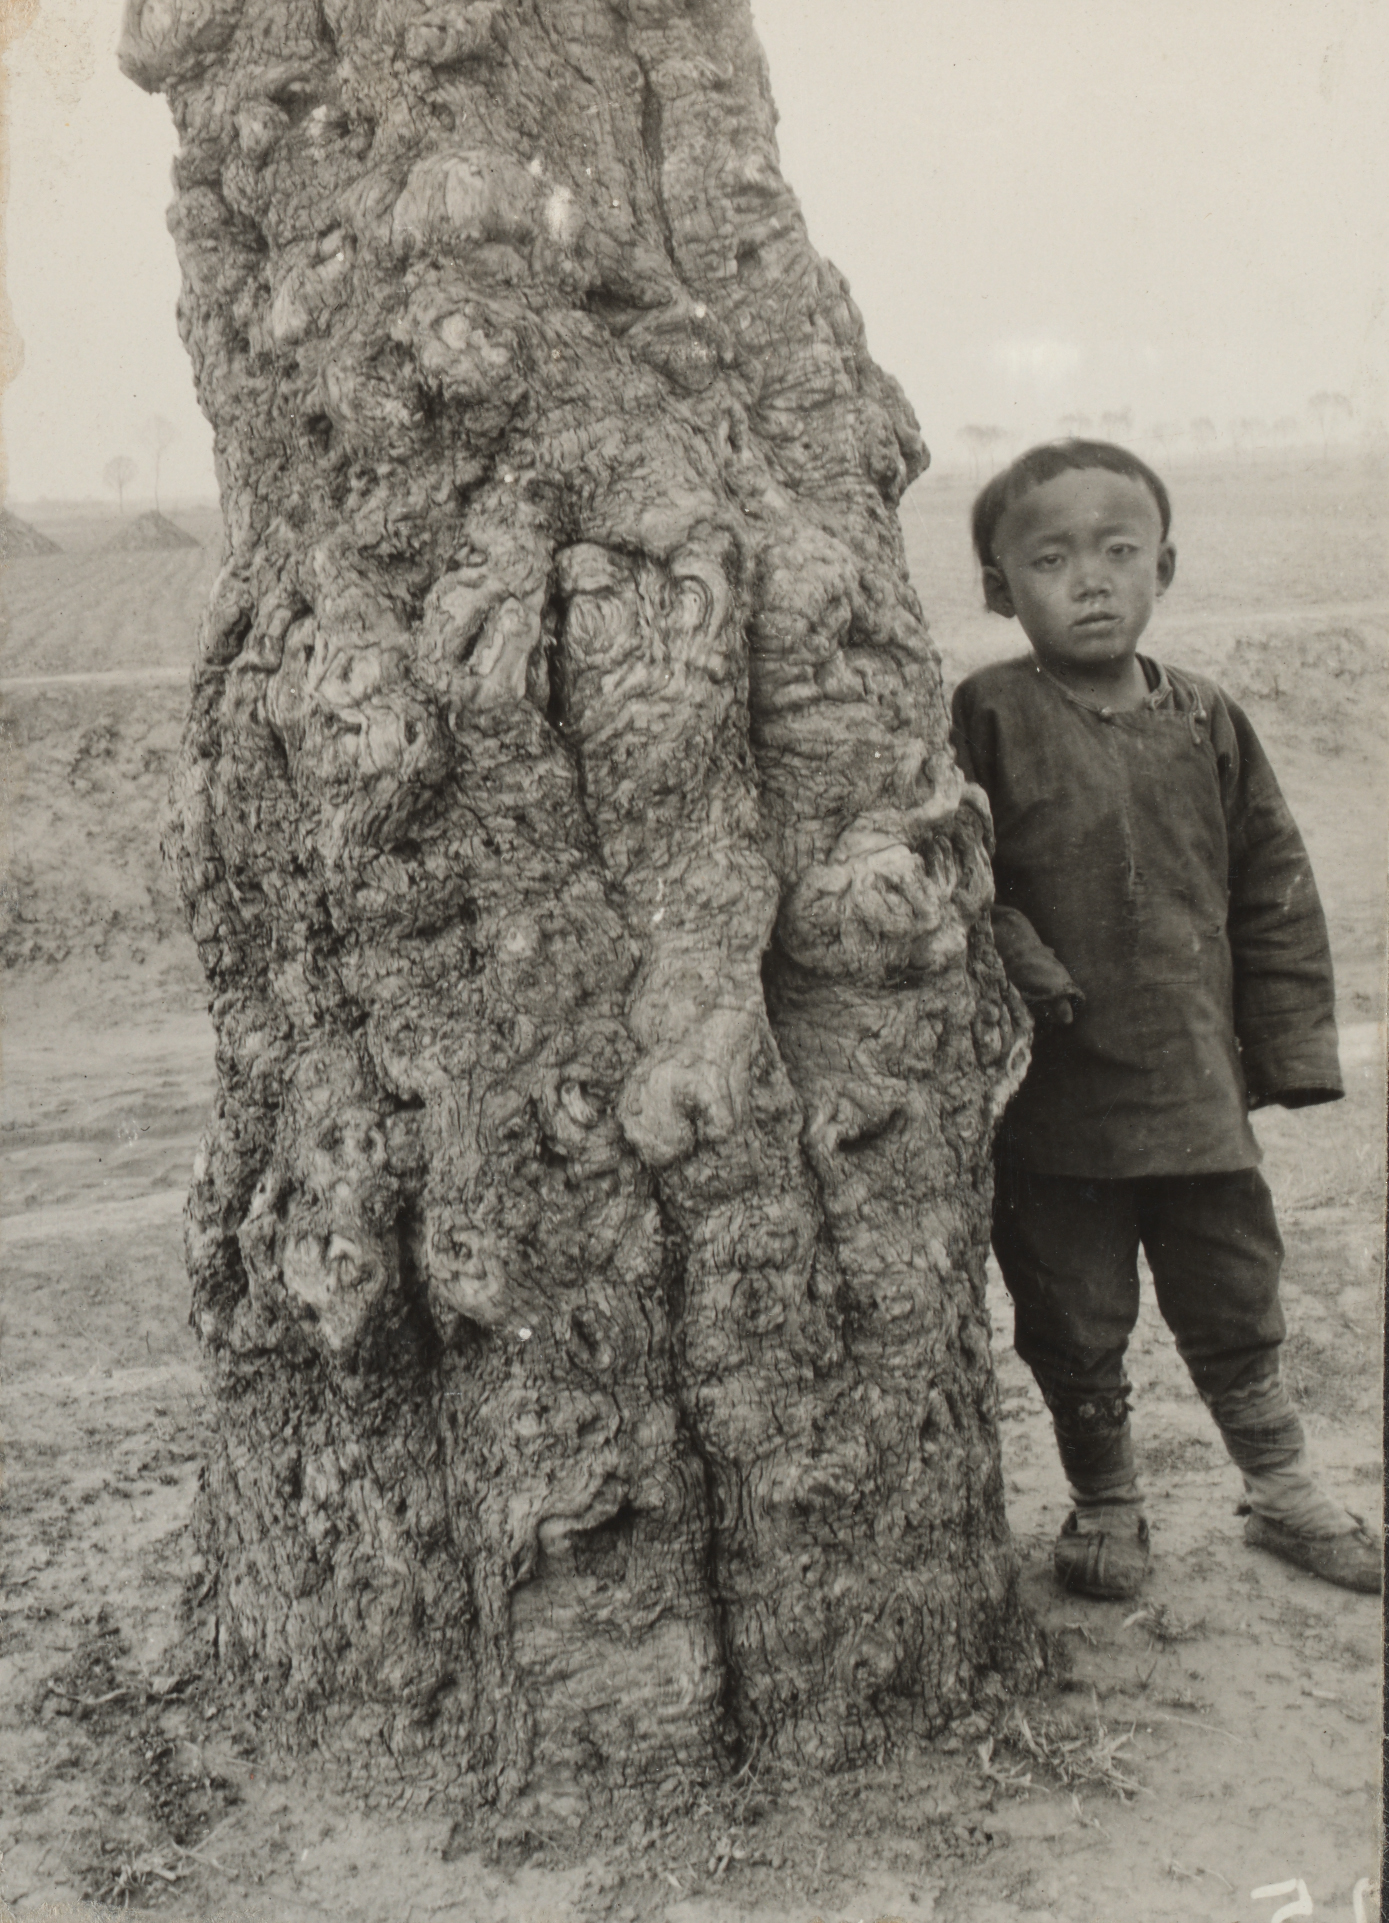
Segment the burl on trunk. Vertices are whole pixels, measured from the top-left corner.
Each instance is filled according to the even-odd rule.
[[[120,58],[133,79],[168,95],[182,139],[171,220],[183,269],[181,327],[215,434],[227,551],[204,624],[168,843],[214,998],[220,1087],[188,1210],[188,1255],[216,1422],[200,1520],[217,1583],[218,1649],[275,1703],[284,1728],[369,1779],[380,1765],[485,1798],[591,1777],[620,1785],[757,1751],[819,1766],[879,1753],[903,1730],[938,1727],[991,1667],[1032,1660],[1005,1529],[984,1292],[991,1122],[1021,1070],[1026,1040],[987,934],[987,810],[951,764],[937,659],[907,577],[894,506],[927,457],[905,398],[872,361],[843,277],[815,253],[778,165],[770,90],[746,0],[131,0]]]

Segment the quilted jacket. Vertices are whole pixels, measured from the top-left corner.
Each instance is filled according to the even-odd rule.
[[[1209,680],[1141,658],[1151,694],[1139,710],[1103,710],[1082,703],[1028,656],[981,669],[960,683],[953,702],[954,748],[964,773],[987,793],[994,821],[995,941],[1007,972],[1026,1001],[1038,1006],[1069,996],[1075,1015],[1071,1025],[1039,1026],[1028,1073],[1005,1123],[1024,1163],[1040,1172],[1111,1177],[1227,1171],[1254,1165],[1260,1157],[1247,1112],[1268,1102],[1300,1106],[1341,1096],[1332,969],[1326,927],[1306,850],[1256,734],[1242,710]]]

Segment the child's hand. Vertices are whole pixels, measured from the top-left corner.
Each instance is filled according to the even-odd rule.
[[[996,902],[990,915],[996,948],[1011,983],[1020,993],[1039,1029],[1071,1025],[1076,1013],[1084,1006],[1085,996],[1060,959],[1040,939],[1031,923],[1016,909]]]
[[[1077,1006],[1084,1000],[1077,994],[1061,994],[1041,1000],[1030,1001],[1028,1005],[1036,1026],[1040,1029],[1069,1026],[1073,1023]]]

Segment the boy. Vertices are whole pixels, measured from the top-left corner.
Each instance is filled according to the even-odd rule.
[[[963,771],[989,795],[996,830],[994,934],[1000,957],[1036,1021],[1032,1066],[1004,1118],[997,1149],[993,1243],[1015,1310],[1015,1348],[1032,1369],[1051,1414],[1074,1506],[1054,1550],[1061,1584],[1099,1598],[1133,1596],[1148,1569],[1148,1533],[1135,1473],[1123,1359],[1138,1307],[1137,1249],[1147,1252],[1161,1312],[1246,1484],[1246,1540],[1337,1584],[1377,1592],[1382,1551],[1364,1526],[1322,1490],[1308,1469],[1303,1431],[1279,1378],[1281,1243],[1247,1111],[1270,1102],[1299,1107],[1342,1095],[1326,928],[1302,841],[1247,717],[1210,682],[1140,656],[1137,645],[1175,570],[1168,496],[1159,478],[1131,453],[1106,443],[1075,440],[1035,447],[989,483],[974,506],[973,533],[989,609],[1020,621],[1033,653],[970,674],[954,695],[954,743]]]

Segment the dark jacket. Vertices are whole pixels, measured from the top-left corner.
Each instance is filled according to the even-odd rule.
[[[1005,1123],[1024,1162],[1041,1172],[1109,1177],[1226,1171],[1255,1165],[1260,1156],[1246,1113],[1265,1102],[1296,1106],[1334,1099],[1343,1092],[1337,1056],[1333,977],[1326,928],[1306,851],[1254,729],[1238,706],[1205,678],[1143,662],[1153,693],[1138,711],[1096,710],[1077,700],[1029,656],[980,670],[961,683],[953,699],[954,745],[962,770],[988,795],[994,819],[995,941],[1011,981],[1033,1005],[1071,994],[1076,1011],[1072,1026],[1038,1027],[1030,1070]]]

